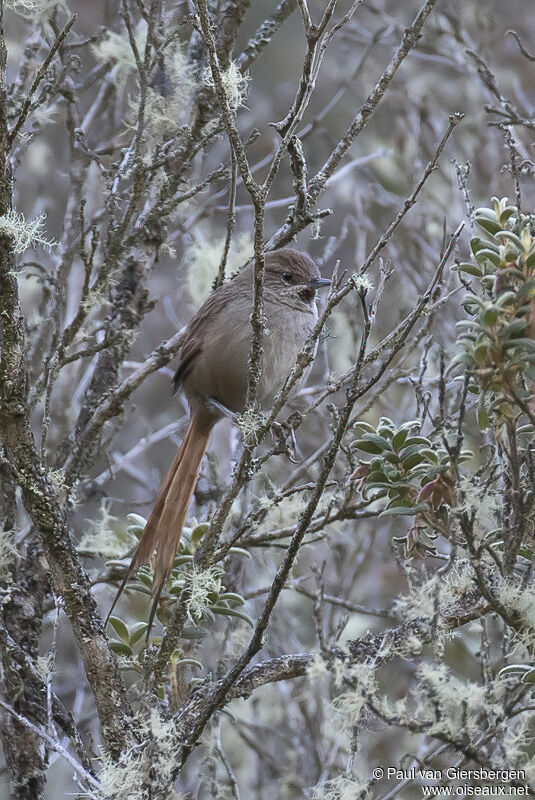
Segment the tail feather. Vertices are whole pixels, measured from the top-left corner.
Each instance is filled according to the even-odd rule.
[[[172,566],[196,483],[201,463],[207,448],[212,427],[215,421],[212,417],[208,418],[202,411],[194,413],[183,441],[161,488],[140,540],[134,552],[130,565],[107,616],[107,621],[127,583],[135,574],[138,568],[148,562],[155,552],[154,579],[152,589],[152,602],[147,631],[147,637],[151,629],[160,596]]]

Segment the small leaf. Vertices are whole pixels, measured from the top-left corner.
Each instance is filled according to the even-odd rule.
[[[492,308],[491,308],[484,312],[483,320],[486,325],[493,326],[497,321],[498,315],[498,311]]]
[[[458,270],[467,274],[477,277],[481,277],[484,275],[483,271],[480,267],[476,266],[470,262],[463,262],[458,265]]]
[[[516,209],[512,206],[508,206],[501,212],[500,217],[500,221],[502,225],[515,213]]]
[[[222,605],[215,605],[211,607],[211,611],[216,614],[228,616],[232,616],[243,620],[249,624],[254,629],[254,622],[249,616],[242,612],[227,607]]]
[[[132,525],[137,525],[138,527],[145,528],[147,521],[144,517],[138,514],[134,513],[130,513],[126,516]]]
[[[515,245],[519,250],[522,250],[522,243],[519,237],[514,233],[510,231],[506,230],[501,230],[495,235],[498,237],[504,238]]]
[[[193,544],[196,545],[204,536],[210,527],[209,523],[199,523],[193,530],[191,535]]]
[[[201,671],[204,670],[204,665],[199,661],[195,659],[191,658],[184,658],[173,662],[173,666],[176,668],[180,666],[188,665],[190,666],[194,666],[200,669]]]
[[[229,602],[230,603],[234,603],[241,606],[245,603],[245,600],[240,594],[232,592],[226,592],[220,595],[220,600]]]
[[[116,654],[125,656],[130,658],[133,654],[133,652],[129,645],[124,642],[116,641],[110,641],[110,647]]]
[[[119,618],[114,616],[109,616],[109,623],[111,624],[115,631],[124,642],[128,643],[130,638],[128,629],[125,623]]]
[[[208,632],[205,628],[201,628],[196,626],[184,626],[182,630],[182,637],[189,640],[195,640],[204,638]]]
[[[473,357],[475,362],[477,366],[480,366],[485,360],[487,356],[488,352],[488,344],[482,343],[475,348],[473,352]]]
[[[250,558],[252,557],[250,553],[246,550],[243,548],[233,546],[229,550],[229,554],[237,555],[245,557]]]
[[[533,668],[528,671],[522,676],[521,681],[522,683],[533,684],[535,683],[535,668]]]
[[[135,645],[147,630],[148,624],[144,622],[139,622],[129,627],[129,631],[130,637],[129,641],[131,645]]]
[[[484,248],[477,251],[476,256],[476,260],[479,262],[485,261],[489,261],[497,267],[501,266],[502,262],[502,259],[498,253],[488,248]]]
[[[504,677],[516,675],[521,675],[532,670],[530,666],[522,664],[513,664],[504,667],[500,670],[498,674],[500,677]]]
[[[501,330],[499,334],[500,338],[511,338],[516,336],[525,330],[528,324],[526,319],[514,319],[509,323]]]
[[[189,563],[193,560],[193,556],[191,555],[180,555],[176,557],[175,558],[173,562],[173,567],[179,567]]]
[[[396,432],[392,439],[392,444],[393,448],[397,451],[401,449],[404,445],[409,433],[408,429],[401,429]]]
[[[358,421],[353,424],[353,428],[356,429],[362,429],[364,432],[375,433],[375,431],[374,427],[370,424],[366,422],[362,421]]]
[[[376,444],[372,442],[365,439],[359,439],[354,442],[354,446],[358,449],[364,452],[371,454],[378,454],[384,450]]]
[[[379,514],[379,517],[390,516],[408,516],[417,514],[415,507],[409,506],[394,506],[394,507],[386,509]]]
[[[499,222],[489,219],[481,217],[476,217],[475,222],[484,230],[492,235],[496,235],[501,229],[501,225]]]

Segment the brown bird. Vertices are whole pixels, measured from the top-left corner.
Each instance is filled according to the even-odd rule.
[[[190,423],[184,439],[161,488],[126,575],[109,612],[109,617],[126,583],[155,553],[152,595],[153,600],[149,621],[150,630],[159,598],[173,563],[202,460],[207,448],[212,427],[226,414],[244,412],[248,379],[248,362],[252,336],[250,319],[253,300],[253,267],[249,264],[232,280],[217,288],[194,316],[186,329],[179,365],[174,378],[174,392],[182,388],[190,406]],[[287,247],[265,255],[264,292],[264,312],[266,321],[264,334],[262,370],[257,389],[257,400],[262,409],[270,406],[292,368],[317,320],[316,289],[330,284],[330,280],[322,278],[315,262],[305,253]]]

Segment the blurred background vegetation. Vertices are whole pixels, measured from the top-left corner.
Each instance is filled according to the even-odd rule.
[[[412,190],[455,111],[465,115],[416,205],[380,255],[396,269],[384,294],[372,344],[395,325],[425,288],[450,232],[464,219],[468,220],[458,256],[466,260],[471,229],[466,191],[472,208],[487,204],[491,195],[515,197],[506,137],[490,107],[498,105],[494,86],[478,57],[490,67],[500,91],[526,119],[532,119],[535,63],[522,54],[510,30],[514,29],[530,52],[535,52],[535,17],[524,0],[442,0],[426,25],[423,37],[401,68],[378,109],[319,202],[333,213],[299,235],[296,246],[310,253],[328,276],[339,259],[342,270],[355,271]],[[395,765],[422,751],[421,736],[374,722],[359,742],[359,731],[345,731],[329,704],[337,689],[323,676],[265,686],[249,702],[235,701],[222,716],[216,730],[206,734],[201,754],[191,759],[180,780],[187,798],[232,797],[217,755],[221,740],[245,799],[290,800],[312,796],[311,788],[351,762],[353,745],[359,744],[361,769]],[[425,558],[408,563],[392,545],[392,536],[406,534],[405,519],[336,521],[314,536],[301,553],[293,575],[295,590],[284,591],[273,615],[264,655],[318,650],[313,604],[318,585],[349,606],[324,603],[322,623],[325,640],[342,642],[388,627],[396,599],[435,566]],[[75,510],[75,530],[102,609],[107,610],[114,592],[99,581],[106,558],[124,556],[129,546],[127,514],[146,516],[187,424],[184,400],[170,397],[171,365],[152,375],[138,390],[121,425],[110,424],[107,445],[94,469],[91,495]],[[125,366],[125,374],[187,322],[208,293],[222,253],[226,230],[228,189],[223,179],[178,208],[149,282],[154,308],[145,318]],[[327,54],[301,135],[311,174],[319,169],[381,73],[420,3],[411,1],[367,0]],[[262,134],[248,149],[259,176],[278,139],[269,123],[281,119],[291,104],[302,65],[304,42],[300,14],[294,13],[251,69],[238,125],[245,140],[255,128]],[[16,171],[16,208],[30,220],[45,212],[47,236],[61,240],[69,162],[68,132],[60,108],[34,114],[35,133],[20,149]],[[447,362],[455,355],[455,322],[463,316],[456,275],[447,275],[447,289],[453,292],[417,351],[403,354],[393,380],[361,415],[374,425],[385,415],[399,425],[413,418],[427,395],[435,405],[441,357]],[[97,130],[88,133],[88,146],[102,148],[108,131],[128,130],[134,114],[132,69],[120,63],[124,34],[117,2],[69,0],[79,38],[101,32],[93,46],[79,49],[81,76],[106,58],[116,59],[116,82]],[[333,314],[309,383],[313,387],[351,367],[358,349],[362,322],[354,293]],[[98,741],[98,722],[67,620],[59,622],[57,662],[62,666],[54,689],[74,711],[84,733]],[[254,619],[288,538],[251,548],[252,558],[237,558],[228,565],[223,584],[247,598],[243,610]],[[197,521],[207,519],[230,479],[229,462],[239,443],[234,429],[225,421],[216,429],[191,511]],[[246,621],[218,618],[194,655],[209,673],[220,674],[249,633]],[[48,449],[58,448],[79,410],[84,363],[62,370],[55,387]],[[479,632],[469,626],[445,644],[444,662],[459,678],[480,681]],[[299,468],[282,457],[271,460],[235,504],[233,525],[243,518],[250,502],[261,500]],[[228,273],[252,256],[253,215],[247,195],[240,184]],[[533,133],[526,125],[511,128],[521,165],[519,179],[525,208],[534,209]],[[291,172],[286,167],[278,177],[267,207],[265,231],[268,238],[283,222],[292,199]],[[297,434],[301,460],[310,457],[327,437],[331,417],[325,413],[310,416]],[[403,698],[414,679],[414,664],[397,660],[380,674],[382,689],[395,701]],[[17,74],[26,22],[23,14],[6,11],[10,79]],[[271,510],[254,535],[291,527],[303,505],[292,497]],[[48,798],[59,798],[76,791],[69,766],[58,757],[49,770]],[[37,321],[44,284],[30,272],[19,281],[26,316]],[[223,137],[194,164],[192,183],[228,159],[228,141]],[[265,0],[251,5],[235,46],[238,54],[274,4]],[[132,594],[123,599],[119,614],[130,623],[146,618],[146,597]],[[87,216],[100,206],[105,181],[92,164],[87,184]],[[480,467],[480,437],[474,412],[466,445],[476,452],[470,467]],[[84,276],[81,263],[70,274],[67,301],[74,306]],[[107,314],[105,298],[93,298],[92,322],[97,329]],[[407,799],[421,797],[421,788],[410,783],[395,796]],[[347,486],[347,463],[339,462],[332,478]],[[184,667],[182,689],[199,675],[196,667]],[[87,109],[99,90],[98,81],[81,96]],[[52,613],[41,645],[45,654],[53,637]],[[178,64],[175,79],[187,94],[189,81]],[[136,449],[141,438],[163,431],[152,445]],[[0,797],[9,797],[6,769],[0,775]],[[374,787],[374,797],[390,797],[386,781]],[[318,17],[323,0],[310,0],[311,13]],[[314,482],[314,467],[301,473],[300,480]],[[426,374],[414,393],[425,352]],[[377,264],[369,276],[377,284]],[[113,30],[123,41],[106,36]]]

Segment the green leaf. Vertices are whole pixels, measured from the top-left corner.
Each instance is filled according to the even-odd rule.
[[[208,632],[205,628],[194,626],[184,626],[182,630],[182,637],[189,640],[195,640],[204,638]]]
[[[477,412],[479,429],[483,431],[487,429],[489,424],[489,417],[488,413],[485,408],[479,408]]]
[[[130,636],[129,641],[131,645],[135,645],[147,630],[148,624],[144,622],[139,622],[129,627],[129,632]]]
[[[358,421],[353,424],[353,428],[356,429],[362,429],[364,432],[375,433],[375,428],[370,424],[366,422],[362,421]]]
[[[111,624],[115,631],[122,640],[128,644],[130,637],[128,629],[125,623],[119,618],[114,616],[110,616],[108,621]]]
[[[376,444],[368,440],[365,439],[355,440],[354,445],[355,447],[360,450],[367,453],[376,455],[381,453],[384,450]]]
[[[195,527],[191,535],[193,544],[197,544],[204,536],[210,527],[209,523],[201,523]]]
[[[134,591],[140,592],[147,596],[151,596],[152,593],[150,588],[140,583],[132,583],[128,585],[128,589]]]
[[[143,569],[138,570],[137,576],[137,580],[147,587],[152,589],[153,578],[148,572]]]
[[[393,449],[397,451],[401,449],[404,445],[409,433],[408,429],[402,429],[397,431],[394,435],[392,439],[392,443]]]
[[[188,554],[176,556],[173,562],[173,566],[174,568],[182,566],[189,563],[193,560],[193,556]]]
[[[431,442],[428,438],[420,436],[413,436],[415,437],[410,437],[406,440],[405,445],[407,448],[414,445],[422,445],[427,447],[431,447]]]
[[[240,606],[244,604],[245,600],[240,594],[232,592],[226,592],[220,595],[220,600],[230,602]]]
[[[385,473],[382,471],[371,471],[366,478],[366,483],[370,484],[381,483],[379,484],[388,483],[388,480]]]
[[[238,555],[243,557],[250,558],[252,557],[250,553],[246,549],[234,546],[229,549],[229,554]]]
[[[484,312],[483,320],[486,325],[493,326],[497,322],[498,316],[498,311],[492,308],[491,308]]]
[[[173,662],[173,666],[176,668],[180,666],[188,665],[190,666],[194,666],[201,670],[204,670],[204,665],[199,661],[195,659],[191,658],[184,658]]]
[[[470,262],[463,262],[458,264],[458,270],[460,271],[476,277],[482,277],[484,274],[483,270],[479,267],[475,265]]]
[[[420,464],[426,460],[424,455],[418,452],[417,452],[403,459],[403,466],[406,470],[410,470],[414,467]]]
[[[415,507],[397,506],[390,508],[386,509],[379,514],[379,517],[390,516],[408,516],[417,514]]]
[[[502,263],[502,259],[498,253],[488,248],[484,248],[479,250],[478,250],[475,257],[478,262],[489,261],[497,267],[499,267]]]
[[[211,611],[216,614],[235,617],[241,619],[249,624],[254,629],[254,622],[249,616],[244,613],[228,607],[221,605],[215,605],[211,607]]]
[[[504,667],[498,672],[499,677],[504,677],[516,675],[521,675],[532,670],[532,667],[524,664],[513,664]]]
[[[514,319],[509,323],[500,331],[499,336],[505,338],[511,338],[516,336],[525,330],[528,324],[526,319]]]
[[[481,217],[492,220],[496,220],[497,218],[495,210],[487,207],[478,207],[474,213],[475,217]],[[497,198],[494,197],[491,199],[496,202]]]
[[[501,229],[501,225],[498,221],[493,221],[490,219],[482,217],[475,217],[475,222],[484,230],[492,235],[496,235]]]
[[[522,243],[520,239],[516,234],[511,231],[505,230],[501,230],[495,235],[498,237],[504,238],[513,243],[521,252],[523,249]]]
[[[125,656],[130,658],[133,654],[133,652],[129,645],[124,642],[116,641],[114,640],[109,643],[111,648],[116,654]]]
[[[363,438],[366,441],[372,442],[382,449],[380,450],[382,451],[386,450],[391,451],[391,446],[390,439],[380,435],[370,433],[366,433]]]
[[[488,344],[482,343],[475,348],[473,352],[473,357],[475,362],[477,366],[480,366],[484,361],[487,356],[488,352]]]
[[[515,344],[520,345],[526,349],[530,351],[535,351],[535,340],[529,338],[523,337],[519,337],[514,340]]]
[[[516,209],[512,206],[508,206],[501,212],[500,217],[500,221],[502,225],[515,213]]]
[[[147,521],[144,517],[138,514],[134,513],[127,514],[127,518],[133,526],[136,526],[142,529],[144,529],[146,525]]]

